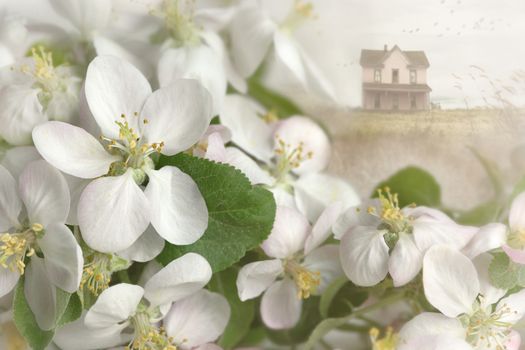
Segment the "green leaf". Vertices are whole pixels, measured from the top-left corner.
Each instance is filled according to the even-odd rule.
[[[216,163],[181,153],[172,157],[161,156],[159,160],[159,167],[166,166],[175,166],[193,178],[202,194],[207,205],[209,216],[208,228],[202,237],[194,244],[183,246],[178,246],[167,244],[157,259],[164,265],[189,252],[195,252],[205,257],[211,265],[214,272],[224,270],[242,258],[248,250],[255,248],[266,239],[272,228],[275,215],[275,202],[272,194],[260,186],[252,186],[244,174],[229,165]]]
[[[71,294],[67,307],[64,311],[57,324],[57,327],[59,327],[72,322],[76,320],[81,317],[82,311],[82,304],[78,294],[74,293],[75,294]]]
[[[284,330],[267,330],[267,334],[270,339],[277,344],[284,345],[294,345],[302,343],[307,340],[309,335],[321,319],[319,311],[319,304],[320,298],[316,296],[313,296],[303,301],[302,311],[300,319],[296,326],[290,329]]]
[[[51,341],[54,335],[54,331],[47,331],[41,330],[36,322],[34,315],[29,306],[25,297],[24,288],[24,279],[21,278],[15,290],[13,302],[13,317],[16,327],[20,333],[25,339],[29,345],[34,350],[44,350]]]
[[[340,317],[349,314],[353,308],[362,304],[368,298],[368,293],[362,288],[355,285],[343,277],[336,280],[326,288],[325,292],[321,295],[320,304],[320,313],[323,318],[332,317]]]
[[[432,175],[425,170],[415,167],[408,167],[399,171],[386,180],[380,183],[371,195],[373,197],[377,197],[377,189],[382,189],[385,187],[389,187],[392,193],[398,193],[399,197],[399,203],[401,207],[413,204],[435,207],[439,207],[441,204],[441,197],[440,186]]]
[[[468,211],[461,213],[456,219],[457,222],[464,225],[473,225],[480,226],[496,221],[498,214],[501,209],[501,204],[496,201],[489,201],[478,206]]]
[[[512,262],[505,253],[496,253],[489,266],[489,275],[490,281],[495,287],[503,289],[511,289],[518,285],[525,285],[525,266]]]
[[[215,274],[209,283],[208,289],[221,294],[228,300],[231,310],[231,314],[229,322],[218,344],[225,350],[232,349],[246,336],[250,329],[255,315],[255,300],[250,300],[243,302],[239,299],[236,284],[238,270],[233,267]]]

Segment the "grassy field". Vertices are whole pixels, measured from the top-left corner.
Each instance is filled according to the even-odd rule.
[[[334,151],[329,171],[344,177],[353,183],[359,193],[368,196],[376,184],[398,170],[409,165],[415,165],[430,171],[442,186],[443,201],[448,205],[460,209],[470,208],[490,198],[493,193],[487,175],[471,150],[474,149],[495,163],[502,171],[509,186],[525,173],[525,168],[520,169],[512,158],[513,151],[518,144],[525,143],[525,111],[516,110],[475,109],[477,110],[439,110],[411,113],[380,113],[355,110],[349,111],[326,111],[317,114],[332,136]]]

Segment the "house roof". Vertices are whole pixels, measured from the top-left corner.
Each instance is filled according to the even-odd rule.
[[[433,90],[426,84],[393,84],[371,83],[363,83],[363,90],[370,91],[387,91],[410,92],[429,92]]]
[[[389,57],[392,52],[397,49],[404,55],[412,66],[422,66],[428,68],[429,66],[429,62],[424,51],[403,51],[396,45],[390,50],[369,50],[365,49],[361,51],[360,64],[364,67],[370,67],[379,66],[383,64],[387,57]]]

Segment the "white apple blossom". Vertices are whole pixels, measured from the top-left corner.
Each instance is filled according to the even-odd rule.
[[[525,264],[525,193],[521,193],[512,201],[508,219],[508,230],[500,228],[498,232],[492,232],[490,238],[493,238],[492,241],[496,240],[495,245],[500,245],[512,261],[521,264]],[[489,238],[488,234],[485,240]]]
[[[211,278],[211,267],[201,255],[190,253],[172,261],[172,262],[149,278],[144,287],[123,283],[112,286],[102,292],[96,302],[83,317],[83,324],[78,322],[73,326],[66,326],[65,330],[59,330],[55,343],[64,348],[97,349],[101,341],[105,343],[104,347],[120,346],[128,333],[132,335],[128,337],[129,347],[136,350],[157,349],[189,349],[215,340],[224,331],[230,315],[229,305],[223,296],[201,289]],[[95,335],[96,342],[86,342],[86,336],[90,336]],[[159,326],[162,320],[164,326]]]
[[[78,110],[78,97],[81,79],[76,76],[72,67],[61,65],[55,67],[51,52],[46,51],[43,47],[32,48],[32,56],[19,61],[7,67],[2,68],[0,86],[0,103],[3,107],[0,111],[0,122],[4,126],[0,130],[0,136],[13,145],[31,145],[31,132],[35,126],[48,120],[55,120],[70,121],[74,119]]]
[[[43,329],[50,329],[54,326],[56,315],[55,303],[57,287],[72,294],[78,289],[82,273],[83,259],[81,250],[73,234],[64,223],[67,217],[70,201],[67,183],[60,173],[42,159],[28,164],[19,177],[18,183],[4,167],[0,165],[0,233],[0,292],[0,296],[4,296],[12,290],[21,276],[25,279],[25,295],[39,326]],[[26,257],[29,261],[26,267]]]
[[[385,192],[379,190],[379,199],[370,201],[370,204],[348,209],[339,219],[333,227],[335,235],[341,239],[340,250],[340,256],[343,268],[348,278],[357,285],[364,286],[373,286],[383,280],[389,272],[396,287],[404,285],[411,281],[421,270],[423,256],[426,250],[435,244],[447,244],[459,250],[464,247],[477,231],[474,227],[462,226],[457,224],[443,213],[435,209],[424,207],[410,207],[400,208],[397,196],[387,188]]]
[[[0,67],[9,65],[15,62],[16,58],[21,56],[26,49],[27,30],[24,19],[10,13],[5,5],[5,1],[0,1]]]
[[[327,209],[316,224],[312,228],[305,217],[293,208],[281,206],[277,208],[275,223],[268,239],[263,242],[262,249],[272,260],[257,261],[243,266],[238,275],[237,284],[240,300],[254,299],[264,292],[261,302],[261,315],[264,322],[268,327],[275,329],[284,329],[292,327],[297,323],[301,315],[302,299],[308,299],[310,295],[322,293],[325,287],[337,277],[343,275],[337,256],[337,246],[329,244],[320,246],[331,232],[330,228],[340,210],[340,205],[334,205]]]
[[[423,266],[423,280],[425,292],[428,301],[442,313],[423,313],[417,316],[403,327],[399,335],[400,339],[399,350],[452,348],[457,349],[502,349],[515,350],[519,349],[520,342],[512,328],[525,314],[525,290],[511,294],[505,297],[506,291],[497,289],[491,285],[484,275],[488,267],[487,256],[481,256],[479,273],[473,262],[458,251],[446,246],[441,245],[430,248],[425,256]]]
[[[282,11],[272,11],[270,2],[260,1],[247,1],[243,3],[232,21],[231,29],[232,53],[234,62],[240,74],[245,77],[251,76],[262,63],[272,47],[278,60],[294,75],[297,80],[307,88],[320,95],[335,100],[335,93],[333,88],[314,61],[307,55],[293,37],[294,31],[305,22],[315,18],[312,3],[301,0],[283,1],[284,6],[280,6],[279,10],[285,9],[289,12],[283,16]]]
[[[174,84],[151,93],[150,85],[141,73],[129,63],[111,56],[101,56],[92,61],[88,69],[85,85],[87,102],[102,133],[101,142],[82,129],[62,122],[49,122],[38,126],[33,132],[34,143],[43,158],[65,173],[82,178],[93,179],[82,192],[78,206],[78,220],[83,238],[90,247],[101,252],[113,253],[127,249],[144,233],[150,223],[163,238],[174,244],[191,244],[201,237],[207,226],[208,215],[205,203],[194,181],[175,167],[167,166],[155,171],[150,156],[156,152],[172,155],[190,148],[207,129],[211,116],[211,100],[208,92],[195,80],[178,80]],[[148,183],[144,191],[140,186],[148,179]]]

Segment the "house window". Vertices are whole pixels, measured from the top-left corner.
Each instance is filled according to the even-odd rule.
[[[416,95],[411,95],[410,97],[410,101],[411,109],[415,109],[417,108],[417,104]]]
[[[381,83],[381,70],[379,69],[375,69],[374,72],[374,82],[379,83]]]
[[[392,72],[392,83],[399,83],[399,69],[393,69]]]
[[[399,109],[399,96],[397,94],[393,94],[395,95],[392,95],[392,109],[397,110]]]
[[[376,93],[374,97],[374,108],[376,109],[380,109],[380,93]]]
[[[410,83],[412,84],[416,84],[417,82],[417,71],[415,70],[410,70]]]

